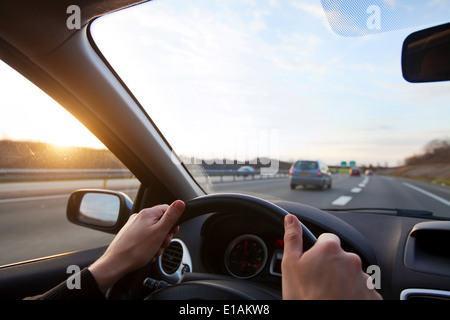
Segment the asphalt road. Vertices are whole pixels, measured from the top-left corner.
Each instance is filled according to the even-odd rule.
[[[137,190],[138,184],[136,180],[119,180],[87,180],[44,182],[6,183],[0,184],[0,265],[3,265],[68,252],[83,250],[107,245],[113,240],[113,235],[77,226],[69,222],[66,217],[66,206],[71,192],[80,188],[106,188],[123,191],[133,199]]]
[[[354,208],[400,208],[432,211],[436,215],[450,218],[450,188],[443,186],[422,182],[382,176],[369,176],[353,177],[342,174],[333,175],[333,188],[322,191],[312,187],[298,187],[294,190],[289,189],[289,179],[278,179],[263,181],[250,181],[238,183],[226,183],[214,185],[214,190],[218,192],[237,192],[268,197],[275,200],[286,200],[301,203],[322,209],[333,208],[337,209]]]
[[[74,189],[67,181],[66,184],[55,185],[46,189],[42,185],[27,192],[14,192],[14,188],[8,188],[9,192],[0,190],[0,265],[67,252],[81,250],[106,245],[112,240],[114,236],[74,225],[68,222],[65,215],[66,206],[70,191]],[[264,180],[253,180],[215,184],[213,188],[217,192],[237,192],[262,196],[267,199],[280,199],[302,203],[323,209],[332,208],[354,208],[363,207],[386,208],[408,208],[433,211],[435,215],[444,216],[450,218],[450,188],[442,186],[419,182],[388,177],[374,176],[351,177],[347,175],[333,175],[333,188],[322,191],[312,188],[305,188],[299,187],[293,191],[289,187],[289,182],[287,178]],[[125,190],[132,198],[137,189],[132,187]],[[120,186],[107,185],[111,188],[120,188]]]

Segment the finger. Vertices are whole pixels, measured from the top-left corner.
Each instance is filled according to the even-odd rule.
[[[169,207],[167,204],[161,204],[150,208],[146,208],[141,210],[139,214],[142,218],[147,219],[145,220],[149,219],[149,221],[157,221],[163,216],[165,212]]]
[[[128,221],[133,221],[135,218],[136,220],[136,218],[138,214],[136,213],[134,213],[130,215],[128,219]]]
[[[185,206],[184,202],[180,200],[176,200],[171,204],[162,216],[158,223],[167,233],[175,228],[176,228],[175,224],[179,219],[183,213],[185,208]]]
[[[155,254],[151,260],[151,263],[155,263],[158,258],[162,255],[163,249],[164,248],[160,248]]]
[[[169,233],[163,241],[161,245],[161,248],[167,248],[170,244],[173,238],[173,234],[171,233]]]
[[[285,224],[284,243],[284,248],[283,257],[289,259],[299,259],[303,252],[302,229],[301,224],[297,217],[293,215],[287,215],[284,220]]]
[[[333,256],[340,255],[345,253],[341,247],[341,242],[339,238],[339,237],[334,234],[330,233],[323,233],[318,237],[316,242],[312,249],[318,250],[322,252],[324,254],[328,256]]]
[[[170,233],[173,235],[177,234],[179,232],[180,228],[181,227],[177,226],[171,230]]]
[[[338,236],[334,234],[330,233],[323,233],[317,238],[316,245],[321,245],[325,244],[328,245],[332,245],[340,247],[341,246],[341,242]]]
[[[349,262],[349,265],[353,267],[356,270],[360,270],[364,275],[368,275],[366,273],[362,272],[362,261],[359,255],[356,254],[351,252],[345,252],[346,258]]]

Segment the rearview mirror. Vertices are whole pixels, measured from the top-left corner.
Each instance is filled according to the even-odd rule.
[[[402,56],[402,70],[404,79],[410,82],[433,82],[450,80],[450,23],[441,25],[413,33],[406,38],[403,45]]]
[[[132,203],[130,199],[126,194],[119,192],[105,190],[89,189],[81,189],[72,193],[69,199],[67,207],[67,219],[75,224],[113,234],[117,233],[127,221],[131,213]]]

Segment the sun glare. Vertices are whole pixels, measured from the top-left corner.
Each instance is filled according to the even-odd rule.
[[[56,102],[27,80],[4,63],[0,63],[0,88],[9,88],[2,91],[2,104],[0,110],[0,117],[2,121],[0,124],[0,140],[9,140],[42,142],[57,145],[63,147],[75,146],[80,147],[86,147],[98,149],[105,149],[104,145],[74,117]]]

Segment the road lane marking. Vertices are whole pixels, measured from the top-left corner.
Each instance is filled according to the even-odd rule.
[[[357,193],[361,192],[362,189],[357,187],[353,188],[351,190],[352,193]]]
[[[333,201],[332,204],[333,205],[344,206],[353,198],[350,196],[340,196],[340,197]]]
[[[448,206],[450,206],[450,201],[449,201],[434,194],[420,188],[406,182],[403,182],[403,185],[410,188],[422,193],[444,204]]]
[[[69,195],[53,195],[51,196],[46,196],[28,197],[18,198],[2,199],[0,200],[0,204],[3,203],[11,203],[16,202],[31,201],[48,200],[64,198],[69,198]]]
[[[359,185],[359,187],[363,187],[362,188],[366,186],[369,181],[369,176],[365,176],[363,180]]]

